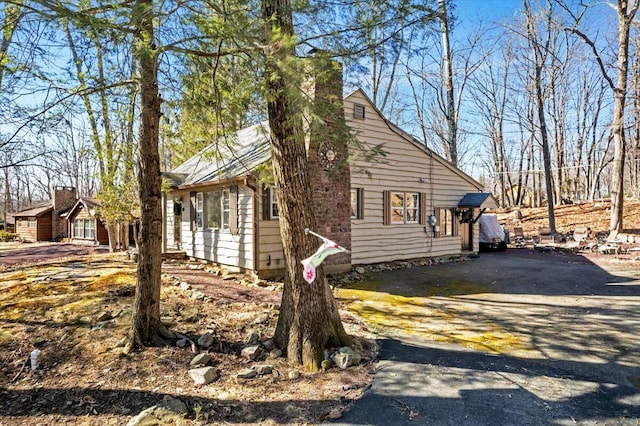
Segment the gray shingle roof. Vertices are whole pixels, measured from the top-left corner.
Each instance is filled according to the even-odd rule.
[[[232,135],[220,138],[217,142],[210,145],[178,167],[162,175],[177,186],[189,185],[242,176],[246,175],[271,157],[268,124],[264,122],[241,130]]]
[[[33,217],[38,216],[49,211],[53,209],[52,201],[47,201],[37,205],[21,211],[17,212],[7,213],[14,217]]]

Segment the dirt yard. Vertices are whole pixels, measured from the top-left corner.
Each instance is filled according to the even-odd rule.
[[[584,203],[556,206],[555,210],[555,219],[557,231],[564,234],[572,232],[576,226],[585,226],[591,229],[593,233],[609,233],[610,204],[608,200],[591,203]],[[537,235],[539,227],[548,227],[548,212],[546,207],[539,208],[526,208],[501,210],[497,212],[499,222],[508,229],[512,230],[517,226],[522,227],[525,234],[531,236]],[[623,224],[625,233],[640,235],[640,200],[626,200],[624,206]]]
[[[238,379],[238,372],[257,363],[241,357],[240,352],[252,333],[257,333],[262,342],[272,336],[276,324],[282,286],[277,283],[262,283],[263,288],[239,279],[224,279],[213,270],[197,265],[165,263],[160,307],[163,322],[195,343],[205,332],[211,332],[216,342],[207,350],[195,350],[208,353],[221,378],[208,385],[197,386],[187,373],[195,355],[190,344],[185,347],[150,348],[130,356],[122,356],[119,344],[129,327],[135,280],[135,264],[121,255],[98,253],[78,246],[46,245],[26,248],[0,246],[0,408],[2,425],[82,424],[87,425],[124,425],[136,414],[169,396],[185,402],[190,412],[178,423],[184,425],[209,423],[252,424],[307,424],[338,417],[353,400],[358,399],[371,383],[377,350],[373,337],[359,320],[346,312],[341,312],[347,331],[354,336],[354,347],[364,357],[359,366],[343,370],[334,366],[320,374],[308,374],[301,370],[299,378],[291,379],[289,373],[296,369],[282,358],[262,359],[258,363],[272,365],[273,373],[250,379]],[[30,353],[36,349],[41,351],[38,368],[32,372],[29,362]]]

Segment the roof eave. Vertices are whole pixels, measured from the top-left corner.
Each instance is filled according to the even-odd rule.
[[[242,184],[253,188],[253,184],[256,178],[251,175],[244,175],[240,176],[215,180],[211,181],[200,182],[191,184],[179,185],[170,187],[170,189],[178,191],[179,190],[186,190],[199,189],[207,187],[214,187],[225,186],[233,184]]]

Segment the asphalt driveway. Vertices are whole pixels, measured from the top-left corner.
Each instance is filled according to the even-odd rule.
[[[379,370],[372,387],[337,424],[412,425],[567,425],[640,424],[640,271],[637,266],[616,263],[596,264],[583,257],[511,251],[507,253],[486,254],[469,261],[377,273],[370,279],[337,293],[382,336]]]

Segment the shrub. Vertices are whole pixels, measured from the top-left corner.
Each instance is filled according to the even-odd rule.
[[[16,240],[19,238],[19,235],[15,233],[11,233],[6,231],[1,230],[3,231],[0,231],[0,241],[2,242],[6,242]]]

